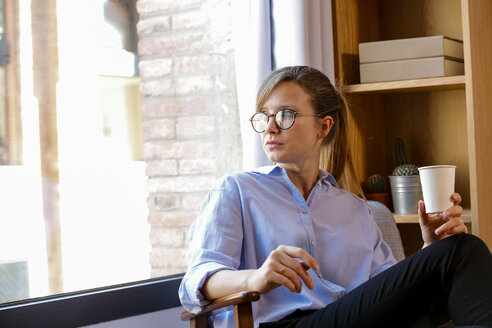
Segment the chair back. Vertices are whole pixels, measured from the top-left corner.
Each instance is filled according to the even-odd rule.
[[[388,208],[379,202],[375,201],[367,201],[373,215],[375,221],[382,233],[383,239],[388,245],[392,251],[395,258],[398,261],[405,259],[404,249],[399,231],[392,213],[390,212]]]

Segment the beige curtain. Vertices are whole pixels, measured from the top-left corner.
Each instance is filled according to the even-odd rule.
[[[243,169],[248,170],[259,166],[271,164],[262,149],[259,136],[252,129],[248,119],[255,111],[256,93],[263,80],[274,69],[286,66],[297,65],[309,65],[322,71],[333,81],[334,72],[331,11],[330,0],[250,0],[248,1],[232,1],[234,13],[233,19],[236,68],[236,80],[240,119],[243,153]]]

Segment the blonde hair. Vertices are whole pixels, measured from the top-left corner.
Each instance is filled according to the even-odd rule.
[[[350,187],[355,188],[354,192],[363,195],[360,185],[356,176],[350,149],[350,142],[348,132],[348,106],[345,98],[339,89],[334,87],[326,75],[314,68],[306,66],[292,66],[279,69],[273,72],[265,79],[258,92],[256,103],[256,110],[259,111],[270,96],[274,89],[279,83],[288,81],[293,82],[300,86],[310,96],[311,104],[316,114],[333,117],[334,125],[330,132],[325,138],[322,145],[319,167],[326,171],[331,173],[338,182],[341,187],[348,190]]]

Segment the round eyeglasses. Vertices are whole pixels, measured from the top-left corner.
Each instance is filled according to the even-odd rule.
[[[286,130],[292,127],[295,121],[296,116],[312,116],[322,118],[322,115],[306,113],[298,112],[288,109],[279,109],[276,113],[268,115],[263,112],[257,112],[249,119],[251,123],[254,130],[258,133],[262,133],[267,130],[268,123],[271,117],[274,117],[274,122],[277,127],[282,130]]]

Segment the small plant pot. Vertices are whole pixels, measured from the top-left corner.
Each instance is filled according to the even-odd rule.
[[[420,182],[420,178],[417,174],[412,176],[389,176],[392,197],[394,209],[395,214],[403,215],[418,214],[418,201],[423,198],[421,186]]]
[[[393,208],[391,200],[391,194],[388,192],[384,192],[380,193],[366,193],[365,195],[368,201],[369,200],[377,201],[379,202],[386,206],[390,211],[393,211]]]

